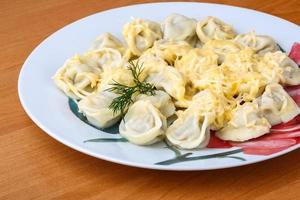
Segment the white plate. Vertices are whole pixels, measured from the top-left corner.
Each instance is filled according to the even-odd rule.
[[[119,136],[102,132],[80,121],[69,109],[67,97],[56,88],[51,78],[59,67],[61,67],[65,60],[76,53],[82,53],[86,51],[97,36],[104,32],[110,32],[121,38],[121,30],[123,25],[130,20],[132,16],[149,19],[162,22],[165,17],[172,13],[178,13],[201,20],[206,16],[215,16],[234,26],[237,31],[242,33],[254,30],[259,34],[271,35],[284,49],[289,50],[295,39],[299,39],[300,29],[297,25],[277,17],[252,10],[224,5],[200,3],[155,3],[153,4],[142,4],[114,9],[92,15],[77,21],[59,30],[46,39],[33,51],[24,64],[20,73],[18,86],[20,99],[25,111],[38,126],[55,139],[72,148],[89,155],[106,160],[118,163],[137,167],[166,170],[200,170],[225,168],[244,165],[257,162],[279,156],[298,148],[299,144],[278,153],[267,156],[246,155],[238,150],[231,155],[209,156],[213,154],[233,151],[238,148],[222,149],[206,149],[195,151],[189,151],[192,155],[185,151],[181,151],[182,156],[177,157],[174,162],[158,164],[157,163],[176,157],[175,152],[168,148],[163,143],[145,147],[136,146],[125,142],[90,142],[84,143],[85,140],[96,138],[118,138]],[[188,161],[182,162],[187,158]]]

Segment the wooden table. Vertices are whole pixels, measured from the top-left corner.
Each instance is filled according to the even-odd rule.
[[[86,16],[103,10],[135,3],[148,2],[140,0],[92,0],[88,1],[72,0],[14,0],[0,0],[0,44],[1,49],[0,58],[0,185],[0,199],[139,199],[269,199],[300,199],[300,150],[295,151],[281,157],[260,163],[242,167],[220,170],[192,172],[172,172],[141,169],[124,166],[108,162],[85,155],[69,148],[51,138],[35,125],[24,112],[19,101],[17,91],[17,82],[19,71],[24,61],[34,47],[53,32],[69,23]],[[299,0],[275,0],[271,1],[253,0],[223,0],[217,2],[251,8],[266,12],[300,24],[300,5]]]

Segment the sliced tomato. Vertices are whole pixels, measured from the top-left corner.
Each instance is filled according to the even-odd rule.
[[[291,95],[291,97],[300,108],[300,95],[296,94],[298,95],[293,95],[295,96]],[[300,91],[299,90],[299,92],[300,92]]]
[[[299,107],[300,105],[300,85],[296,85],[298,86],[294,86],[286,87],[285,89],[288,93],[293,99],[297,104]]]
[[[275,131],[287,129],[293,128],[295,130],[296,128],[294,127],[298,125],[299,123],[300,125],[300,115],[297,116],[288,122],[279,124],[274,126],[272,126],[271,130]]]
[[[285,86],[284,89],[288,92],[290,92],[295,91],[300,89],[300,85],[296,85],[292,86]]]
[[[274,148],[263,148],[265,149],[261,148],[243,148],[243,152],[246,154],[253,155],[263,155],[265,156],[273,154],[281,151],[286,149],[290,147],[291,146],[286,146],[288,147]]]
[[[240,147],[242,148],[244,153],[246,154],[257,155],[269,155],[281,151],[290,147],[291,146],[295,145],[297,142],[297,140],[295,139],[273,139],[259,138],[251,141],[239,143],[231,143],[233,146]]]
[[[264,139],[281,139],[296,138],[300,137],[300,130],[296,131],[286,132],[272,132],[265,136]]]
[[[299,65],[300,65],[300,43],[294,43],[289,54],[289,57],[293,60]]]
[[[245,142],[231,142],[232,145],[237,147],[248,148],[268,149],[287,147],[296,144],[296,140],[294,139],[270,139],[259,138]]]
[[[222,140],[217,137],[216,137],[214,133],[211,133],[209,144],[208,143],[207,148],[231,148],[232,146],[229,142]]]
[[[278,129],[279,128],[275,129],[277,128],[271,128],[271,132],[292,132],[299,131],[300,129],[300,124],[297,124],[292,126],[288,126]]]
[[[293,97],[294,96],[300,96],[300,87],[298,84],[297,86],[289,87],[285,88],[285,89],[289,95]]]

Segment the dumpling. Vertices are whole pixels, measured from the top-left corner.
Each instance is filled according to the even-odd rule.
[[[218,65],[218,57],[213,51],[209,50],[206,51],[198,48],[193,48],[195,49],[190,50],[188,54],[183,55],[182,57],[177,60],[176,60],[174,65],[177,70],[182,74],[183,74],[186,79],[193,79],[193,78],[196,74],[200,74],[204,72],[205,72],[211,68],[219,66]]]
[[[85,53],[82,57],[83,62],[84,62],[91,66],[96,67],[100,67],[104,70],[120,67],[125,65],[125,61],[123,60],[122,56],[119,51],[111,48],[103,48],[93,51],[89,51]]]
[[[91,50],[97,50],[105,48],[110,48],[118,50],[122,55],[125,53],[125,48],[121,41],[113,35],[110,33],[104,33],[97,37],[97,38],[94,42],[91,47]]]
[[[144,52],[139,58],[135,60],[133,60],[133,63],[137,65],[137,64],[141,66],[142,68],[142,72],[140,76],[140,80],[143,81],[148,75],[152,73],[156,73],[160,72],[163,68],[168,67],[168,64],[161,58],[153,54]]]
[[[216,136],[223,140],[238,141],[238,142],[242,141],[246,141],[255,138],[259,137],[269,132],[271,126],[268,121],[263,115],[259,108],[258,104],[254,102],[247,102],[242,105],[239,105],[233,112],[231,120],[228,122],[227,126],[216,132]]]
[[[172,14],[167,17],[162,25],[163,29],[163,39],[169,40],[184,41],[188,42],[188,43],[193,46],[196,44],[198,37],[197,39],[196,30],[196,24],[198,22],[194,19],[178,14]]]
[[[101,81],[99,85],[99,91],[103,91],[108,89],[112,87],[111,83],[112,84],[116,82],[127,86],[133,86],[134,84],[133,77],[131,73],[127,68],[123,67],[118,67],[120,68],[113,68],[109,70],[105,70],[101,75]]]
[[[191,77],[187,77],[184,75],[183,75],[186,84],[185,85],[185,91],[184,98],[182,99],[178,99],[174,102],[176,107],[181,108],[185,108],[189,107],[190,104],[192,100],[193,96],[199,92],[199,90],[200,89],[196,88],[191,79],[193,78]]]
[[[210,139],[209,120],[207,116],[203,116],[198,113],[194,112],[186,112],[185,110],[185,112],[179,115],[178,119],[173,122],[168,128],[166,132],[166,135],[167,141],[176,146],[180,148],[187,149],[201,148],[206,147]]]
[[[175,61],[175,60],[188,53],[192,48],[188,43],[184,41],[164,40],[159,40],[155,42],[153,47],[146,52],[144,53],[149,54],[153,54],[161,58],[166,61],[169,65],[173,65]]]
[[[95,94],[86,97],[78,102],[78,105],[79,111],[83,113],[86,117],[90,123],[97,127],[102,128],[106,128],[111,126],[120,120],[122,114],[118,113],[114,113],[112,109],[109,108],[110,105],[114,98],[116,98],[118,95],[111,92],[106,91],[102,91]]]
[[[228,97],[231,97],[237,94],[237,82],[236,78],[233,73],[223,68],[222,64],[221,66],[216,67],[212,67],[204,73],[198,74],[198,77],[193,79],[193,87],[200,91],[207,89],[211,90],[214,94],[224,95]]]
[[[229,69],[231,71],[236,72],[240,73],[239,72],[243,73],[245,72],[254,71],[255,69],[255,65],[257,65],[258,59],[259,61],[257,54],[256,56],[255,51],[249,48],[244,48],[246,49],[242,49],[238,52],[230,53],[225,55],[222,65]]]
[[[300,83],[300,70],[297,64],[292,60],[284,53],[278,51],[273,53],[271,52],[266,53],[257,67],[257,71],[261,72],[267,82],[267,83],[278,82],[279,82],[286,85],[299,85]]]
[[[202,43],[205,43],[212,39],[217,40],[224,40],[233,39],[235,36],[236,35],[233,29],[230,25],[225,24],[224,22],[217,18],[209,16],[202,21],[200,21],[197,23],[196,30],[198,37]]]
[[[103,69],[97,65],[91,64],[85,60],[83,56],[75,55],[75,56],[67,60],[64,64],[56,73],[53,78],[56,85],[68,96],[74,99],[80,99],[91,94],[95,92],[100,81],[101,75]]]
[[[244,74],[239,77],[236,77],[237,83],[238,83],[236,88],[239,95],[239,98],[235,98],[237,99],[241,98],[240,99],[248,102],[253,100],[262,94],[263,90],[265,86],[265,83],[261,77],[261,74],[254,72],[245,72]],[[236,76],[240,75],[239,74],[236,74]]]
[[[296,103],[294,101],[283,88],[282,86],[276,83],[274,83],[266,86],[265,91],[260,98],[257,99],[259,106],[263,113],[264,117],[268,120],[271,125],[275,125],[284,122],[284,123],[289,121],[299,114],[300,114],[300,109]]]
[[[240,45],[230,40],[210,40],[203,45],[202,49],[207,51],[208,50],[212,51],[216,54],[218,55],[218,62],[219,64],[223,63],[224,60],[226,55],[234,53],[237,53],[242,49]]]
[[[220,93],[216,94],[209,89],[208,89],[201,91],[194,96],[187,110],[190,110],[194,112],[200,113],[203,115],[209,116],[210,122],[209,120],[210,128],[213,130],[217,130],[224,126],[228,121],[228,113],[231,109],[226,98],[221,94]]]
[[[254,31],[247,34],[241,34],[237,35],[234,39],[234,41],[244,46],[252,48],[257,54],[262,55],[263,55],[268,52],[274,52],[279,50],[279,48],[275,41],[270,37],[269,36],[261,35],[256,35]]]
[[[167,125],[166,119],[154,105],[149,101],[139,100],[129,107],[128,111],[121,122],[119,127],[119,131],[122,136],[132,143],[139,145],[147,145],[152,144],[162,139],[164,136]]]
[[[253,50],[249,48],[246,48],[237,53],[226,54],[224,61],[221,66],[225,72],[226,70],[230,71],[225,74],[230,77],[230,82],[234,84],[236,89],[237,94],[232,94],[232,96],[238,95],[240,100],[247,101],[251,101],[262,94],[263,91],[266,84],[260,72],[255,71],[258,61],[258,57]]]
[[[181,74],[174,68],[170,66],[163,68],[160,72],[156,73],[151,73],[146,80],[146,82],[152,83],[157,89],[162,89],[166,91],[169,95],[178,100],[184,99],[185,89],[185,81]]]
[[[217,130],[222,127],[227,123],[228,119],[228,115],[227,111],[228,107],[227,103],[224,97],[220,94],[215,94],[208,89],[199,92],[199,93],[194,96],[187,109],[183,111],[177,112],[178,119],[174,121],[172,125],[168,128],[166,134],[168,141],[173,144],[182,148],[188,149],[205,147],[208,143],[210,136],[210,129]]]
[[[170,96],[165,92],[160,90],[155,91],[155,96],[151,96],[143,94],[138,95],[136,98],[137,102],[139,100],[149,100],[162,114],[163,115],[167,118],[174,114],[175,112],[175,107]]]
[[[134,55],[139,56],[146,50],[153,46],[154,42],[154,41],[158,40],[162,38],[162,32],[159,24],[155,22],[147,20],[138,19],[134,19],[133,21],[126,24],[123,28],[123,35],[129,48]]]

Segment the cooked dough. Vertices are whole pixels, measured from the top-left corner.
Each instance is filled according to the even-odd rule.
[[[232,118],[229,122],[227,126],[216,132],[216,136],[223,140],[238,141],[238,142],[242,141],[246,141],[263,135],[269,132],[271,126],[268,121],[263,115],[259,108],[258,104],[254,102],[251,103],[247,102],[239,106],[234,110]]]
[[[165,92],[160,90],[157,90],[154,96],[144,95],[146,94],[141,94],[136,97],[136,100],[149,100],[162,114],[163,115],[167,118],[171,116],[175,113],[175,107],[170,96]]]
[[[209,41],[203,45],[202,49],[205,50],[210,50],[214,52],[214,53],[218,55],[218,62],[219,64],[223,63],[224,60],[226,55],[229,54],[233,53],[237,53],[242,49],[240,45],[237,43],[233,41],[229,40],[211,40]]]
[[[64,64],[56,73],[53,78],[56,85],[68,96],[74,99],[80,99],[93,93],[96,91],[100,80],[100,76],[103,70],[100,66],[92,64],[92,65],[84,60],[83,56],[75,55],[75,56],[67,60]]]
[[[168,66],[164,68],[159,72],[150,74],[146,80],[147,82],[151,83],[158,89],[162,89],[166,91],[169,95],[178,100],[184,99],[185,89],[185,83],[184,79],[180,73],[174,68],[170,66]]]
[[[187,42],[183,41],[163,40],[159,40],[155,42],[153,47],[146,52],[146,53],[153,54],[156,56],[161,58],[167,62],[168,64],[173,65],[175,61],[176,60],[182,56],[187,54],[192,48]]]
[[[233,39],[235,36],[236,35],[232,27],[231,26],[226,24],[218,18],[209,16],[203,20],[198,22],[197,25],[196,30],[198,37],[202,43],[205,43],[212,39],[219,40],[224,40]]]
[[[276,83],[272,83],[274,84],[267,85],[264,92],[260,98],[259,97],[257,101],[261,110],[262,110],[263,114],[267,119],[271,125],[275,125],[280,123],[283,122],[287,122],[291,120],[295,117],[300,113],[300,109],[296,103],[294,101],[283,88],[282,86]]]
[[[172,125],[167,129],[166,136],[168,141],[176,146],[180,148],[186,149],[201,148],[205,147],[208,144],[210,136],[208,117],[206,116],[202,116],[196,113],[192,112],[188,113],[185,113],[181,115],[178,119],[174,121]]]
[[[297,64],[292,60],[284,53],[279,51],[273,53],[271,52],[266,53],[263,57],[257,68],[257,71],[261,72],[261,73],[264,77],[267,83],[278,82],[282,84],[289,85],[296,85],[300,84],[300,70]]]
[[[127,139],[132,143],[139,145],[148,145],[160,140],[164,137],[164,133],[167,127],[166,119],[154,105],[150,101],[138,100],[131,106],[121,122],[119,129],[120,134]]]
[[[241,34],[237,35],[234,39],[234,41],[244,46],[252,48],[257,54],[262,55],[263,55],[268,52],[274,52],[279,50],[279,48],[274,39],[268,36],[262,35],[256,35],[254,31],[251,32],[246,34]]]
[[[150,20],[134,19],[133,21],[126,24],[125,25],[123,29],[123,35],[131,52],[136,56],[140,56],[142,53],[153,45],[155,41],[162,38],[162,32],[159,24]]]
[[[83,113],[87,118],[90,123],[97,127],[101,128],[105,128],[111,126],[117,122],[120,118],[120,113],[114,113],[109,107],[113,99],[119,96],[111,92],[103,91],[89,96],[79,101],[78,105],[79,111]]]
[[[194,19],[178,14],[172,14],[167,17],[162,25],[163,29],[163,39],[169,40],[184,41],[188,42],[191,46],[195,45],[198,39],[196,33],[196,24],[198,22]]]

